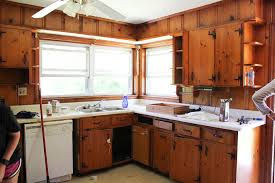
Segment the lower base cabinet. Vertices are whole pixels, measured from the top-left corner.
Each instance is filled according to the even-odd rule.
[[[155,128],[154,127],[153,149],[153,167],[160,172],[165,174],[169,174],[170,170],[170,153],[172,141],[172,135],[171,131]]]
[[[93,129],[91,130],[84,130],[82,136],[82,150],[81,154],[82,154],[81,172],[88,172],[88,171],[100,169],[110,167],[112,166],[112,129],[107,129],[101,130]]]
[[[236,175],[236,149],[234,146],[212,142],[203,142],[202,145],[201,165],[200,169],[201,173],[201,183],[233,183],[237,181],[235,181]]]
[[[171,171],[170,175],[172,179],[178,182],[186,183],[190,183],[199,182],[200,180],[200,174],[199,170],[200,164],[200,159],[201,145],[199,140],[183,137],[179,137],[175,136],[173,142],[173,147],[171,153]]]
[[[151,146],[150,139],[151,141],[150,134],[150,129],[140,125],[133,125],[132,130],[132,152],[133,160],[145,165],[150,166],[150,162]]]

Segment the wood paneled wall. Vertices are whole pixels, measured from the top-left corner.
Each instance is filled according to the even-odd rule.
[[[240,21],[258,18],[263,18],[263,6],[255,6],[263,0],[223,0],[223,1],[203,7],[169,16],[168,17],[138,25],[137,30],[137,39],[143,39],[177,33],[181,32],[185,30],[192,30],[197,28],[213,26],[231,22],[234,21]]]
[[[107,20],[107,19],[91,17],[83,16],[78,17],[80,18],[72,18],[66,15],[60,11],[55,11],[51,13],[45,17],[41,19],[33,19],[31,16],[42,8],[38,7],[9,2],[5,1],[0,1],[0,23],[3,24],[15,25],[36,28],[69,32],[76,33],[80,33],[92,35],[101,36],[134,40],[136,39],[135,29],[136,25],[125,23]]]

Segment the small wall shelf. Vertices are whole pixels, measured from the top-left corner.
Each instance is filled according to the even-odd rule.
[[[173,69],[172,67],[173,75],[173,85],[175,85],[182,86],[184,83],[186,78],[185,74],[188,73],[186,69],[189,68],[185,65],[187,64],[188,48],[188,32],[183,32],[182,34],[178,34],[173,37]]]
[[[243,61],[243,86],[246,87],[253,88],[257,89],[262,87],[266,82],[266,74],[264,71],[264,66],[265,48],[266,37],[265,28],[265,23],[261,20],[250,20],[243,23],[243,42],[244,50]],[[254,86],[248,86],[247,79],[247,73],[252,69],[253,69],[255,73]]]

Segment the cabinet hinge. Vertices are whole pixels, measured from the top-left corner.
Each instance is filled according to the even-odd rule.
[[[176,147],[176,143],[174,139],[173,144],[173,149],[174,151]]]
[[[81,137],[82,141],[87,140],[85,139],[89,136],[83,136]]]
[[[6,33],[7,32],[0,31],[0,36],[3,36],[1,35]]]
[[[197,179],[193,180],[196,182],[200,182],[201,180],[200,176],[198,176]]]
[[[235,160],[236,158],[236,154],[232,152],[233,153],[226,153],[230,156],[231,160]]]
[[[216,30],[212,30],[214,31],[210,31],[209,30],[208,35],[212,36],[213,39],[216,39]]]
[[[235,78],[235,80],[240,81],[244,80],[243,79],[243,76],[241,75],[239,76],[237,77],[239,78]]]
[[[241,28],[237,29],[236,28],[235,32],[238,32],[240,36],[243,35],[243,29]]]
[[[83,168],[88,168],[88,167],[83,161],[81,164],[82,169]]]
[[[200,144],[198,145],[194,145],[199,148],[198,149],[201,153],[202,149],[202,145]]]

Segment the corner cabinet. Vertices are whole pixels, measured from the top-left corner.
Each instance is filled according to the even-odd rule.
[[[31,59],[32,49],[32,35],[31,30],[2,25],[0,25],[0,68],[29,68],[29,64]]]

